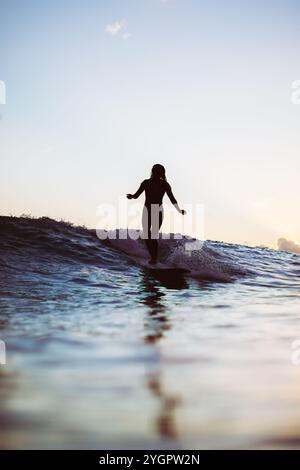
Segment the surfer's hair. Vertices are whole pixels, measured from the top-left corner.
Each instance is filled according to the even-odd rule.
[[[160,179],[164,181],[166,181],[166,174],[164,166],[163,166],[160,164],[155,164],[152,168],[151,174],[151,178],[154,179]]]

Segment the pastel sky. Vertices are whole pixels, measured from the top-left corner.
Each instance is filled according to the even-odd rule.
[[[168,179],[180,204],[203,204],[205,209],[205,238],[250,244],[274,245],[279,237],[300,242],[299,202],[300,198],[300,104],[292,104],[292,83],[300,78],[299,0],[209,0],[53,0],[47,3],[36,0],[0,0],[0,78],[6,85],[6,104],[0,104],[0,214],[28,214],[61,218],[92,227],[98,225],[97,208],[102,203],[118,205],[120,197],[136,190],[140,182],[148,176],[153,162],[165,164]],[[166,200],[166,217],[171,208]]]

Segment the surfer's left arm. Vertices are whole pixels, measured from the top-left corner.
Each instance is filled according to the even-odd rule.
[[[130,199],[137,199],[142,193],[145,189],[145,181],[143,181],[140,186],[136,193],[134,194],[127,194],[127,198]]]
[[[177,201],[173,194],[171,187],[168,182],[167,184],[167,189],[166,191],[169,198],[172,204],[173,204],[177,211],[183,215],[187,214],[186,213],[186,211],[179,208]]]

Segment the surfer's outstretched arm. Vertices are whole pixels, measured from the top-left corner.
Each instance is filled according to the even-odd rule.
[[[127,198],[130,199],[137,199],[142,193],[145,189],[145,181],[143,181],[140,186],[136,193],[134,194],[127,194]]]
[[[179,206],[178,205],[176,198],[174,196],[170,185],[167,182],[167,189],[166,191],[169,198],[171,202],[177,210],[177,211],[183,215],[187,214],[185,210],[181,210]]]

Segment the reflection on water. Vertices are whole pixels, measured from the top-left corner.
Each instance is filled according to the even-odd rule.
[[[142,289],[144,296],[143,302],[147,309],[145,313],[145,343],[150,343],[159,350],[159,341],[167,330],[171,329],[172,323],[168,315],[168,309],[164,302],[165,295],[161,290],[162,285],[175,289],[183,289],[187,288],[187,283],[182,275],[177,276],[161,273],[162,275],[154,277],[146,274],[143,276]],[[161,437],[176,440],[178,436],[176,428],[174,415],[178,406],[180,405],[180,397],[165,389],[163,385],[163,374],[160,366],[160,362],[158,361],[156,369],[148,371],[146,366],[146,383],[149,389],[159,401],[159,410],[158,415],[155,419],[157,429]]]
[[[159,412],[157,417],[155,418],[157,431],[162,438],[177,440],[178,434],[176,427],[175,420],[175,416],[176,410],[180,404],[180,397],[164,390],[162,383],[162,373],[158,371],[153,374],[150,373],[147,378],[147,385],[155,397],[159,400],[160,406]]]
[[[146,308],[145,321],[144,323],[145,327],[145,342],[150,343],[156,343],[163,335],[164,331],[170,328],[170,321],[168,317],[167,310],[163,300],[165,295],[158,287],[156,279],[145,274],[142,279],[141,288],[143,294],[142,301]]]

